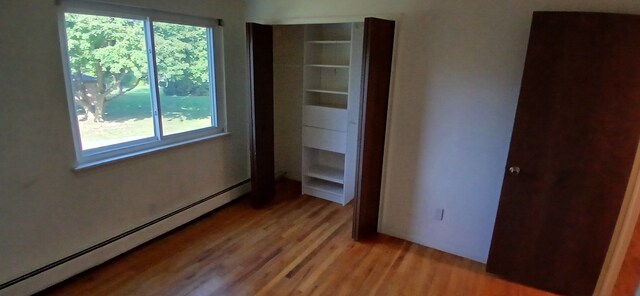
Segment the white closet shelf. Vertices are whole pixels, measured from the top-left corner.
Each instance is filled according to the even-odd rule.
[[[323,89],[307,89],[304,91],[310,92],[323,93],[341,95],[348,95],[348,92],[346,91],[327,90]]]
[[[310,67],[329,68],[340,68],[347,69],[351,66],[347,65],[331,64],[307,64],[304,66]]]
[[[342,195],[343,193],[343,186],[340,184],[319,179],[311,179],[308,181],[306,186],[317,190],[337,195]]]
[[[306,106],[310,106],[327,108],[343,110],[347,110],[347,106],[342,104],[321,103],[320,103],[307,103]]]
[[[306,175],[312,177],[340,184],[344,184],[344,169],[339,169],[326,166],[318,165],[314,165],[309,167],[308,172],[307,170]]]
[[[349,44],[352,42],[349,40],[310,40],[306,42],[312,44]]]

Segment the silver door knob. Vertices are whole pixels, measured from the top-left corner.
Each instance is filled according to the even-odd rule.
[[[511,175],[516,176],[520,173],[520,168],[516,166],[513,166],[509,168],[509,171]]]

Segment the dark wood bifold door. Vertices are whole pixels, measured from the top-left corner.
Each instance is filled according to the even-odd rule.
[[[534,12],[516,117],[496,222],[486,270],[511,280],[558,293],[574,295],[589,295],[593,292],[609,246],[629,178],[640,134],[640,16],[594,13]]]
[[[273,35],[272,26],[248,23],[246,25],[249,74],[251,115],[251,141],[250,146],[251,160],[251,182],[252,186],[251,199],[252,206],[257,208],[265,206],[274,196],[274,116],[273,85]]]
[[[366,18],[364,25],[362,86],[361,97],[362,120],[360,131],[359,151],[356,178],[354,216],[353,227],[353,238],[357,240],[365,238],[377,232],[385,139],[390,81],[395,31],[395,22],[376,18]]]

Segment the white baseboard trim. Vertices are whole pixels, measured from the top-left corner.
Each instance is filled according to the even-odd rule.
[[[15,280],[9,281],[10,285],[0,290],[0,296],[9,295],[30,295],[60,282],[84,271],[101,264],[117,256],[203,215],[249,192],[251,187],[248,179],[229,188],[143,225],[100,244],[53,263]]]

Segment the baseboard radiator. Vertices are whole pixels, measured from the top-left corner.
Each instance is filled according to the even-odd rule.
[[[250,180],[247,179],[214,194],[132,229],[114,237],[42,267],[4,283],[0,283],[0,296],[9,295],[29,295],[42,290],[73,276],[107,261],[161,235],[195,219],[241,196],[250,192]]]

